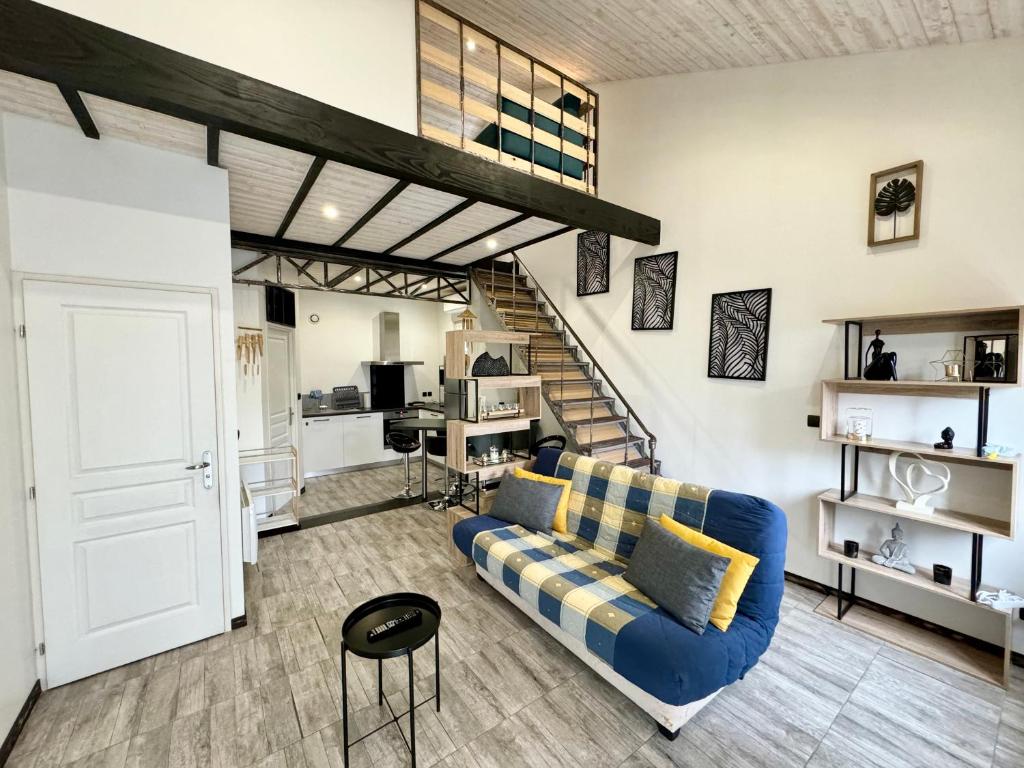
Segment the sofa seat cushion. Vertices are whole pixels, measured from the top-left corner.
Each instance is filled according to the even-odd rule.
[[[594,547],[577,547],[573,541],[530,532],[522,527],[480,522],[480,518],[470,518],[455,525],[456,543],[475,530],[471,555],[478,568],[493,576],[550,622],[639,688],[670,705],[679,706],[705,697],[742,676],[767,647],[770,637],[761,623],[738,615],[726,633],[710,625],[701,637],[685,628],[622,577],[626,566]]]
[[[510,523],[485,515],[473,515],[459,521],[453,526],[451,534],[453,542],[462,554],[468,557],[472,556],[473,541],[476,535],[482,531],[508,527]]]

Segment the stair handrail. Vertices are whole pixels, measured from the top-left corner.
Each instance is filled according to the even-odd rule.
[[[547,305],[561,321],[564,329],[570,333],[575,340],[577,345],[586,355],[592,365],[601,373],[603,381],[610,387],[622,404],[627,414],[627,419],[625,431],[625,440],[629,440],[629,418],[631,414],[636,424],[645,435],[649,445],[649,459],[651,475],[655,473],[655,450],[657,442],[657,438],[646,426],[638,416],[636,410],[632,407],[613,382],[604,369],[586,346],[580,336],[572,327],[533,274],[518,255],[516,251],[512,249],[513,265],[512,279],[514,293],[517,274],[518,269],[522,269],[533,284],[536,291],[543,296]],[[591,426],[591,441],[593,438],[593,426]],[[515,297],[513,292],[513,308],[515,303]]]

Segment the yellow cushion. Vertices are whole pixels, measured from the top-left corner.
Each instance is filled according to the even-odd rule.
[[[527,471],[517,466],[514,471],[516,478],[522,478],[554,485],[562,486],[563,490],[558,504],[552,526],[554,532],[567,533],[567,514],[570,496],[571,480],[551,477]]]
[[[692,529],[663,514],[660,519],[661,525],[684,540],[693,545],[718,555],[730,558],[730,563],[722,579],[719,592],[713,607],[709,621],[722,631],[726,631],[734,618],[738,606],[738,602],[749,579],[760,559],[736,549]]]

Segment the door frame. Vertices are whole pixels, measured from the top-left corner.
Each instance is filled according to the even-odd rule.
[[[26,322],[24,286],[26,282],[44,282],[107,287],[135,288],[206,295],[210,298],[214,363],[214,388],[218,465],[218,495],[221,512],[220,527],[222,610],[225,632],[231,629],[231,571],[229,529],[231,514],[225,468],[227,463],[226,426],[224,410],[224,374],[221,363],[224,346],[220,336],[220,297],[217,289],[212,287],[111,280],[98,278],[19,272],[12,272],[14,323],[18,327]],[[44,691],[48,688],[46,656],[38,653],[39,644],[45,643],[37,506],[27,490],[35,485],[34,460],[34,447],[32,443],[28,372],[27,343],[18,343],[16,347],[19,414],[26,516],[26,527],[33,621],[33,631],[36,647],[36,671]]]

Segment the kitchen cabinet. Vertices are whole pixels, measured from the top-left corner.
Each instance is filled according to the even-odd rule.
[[[308,477],[340,469],[346,466],[344,453],[343,424],[343,415],[303,418],[303,474]]]
[[[383,429],[383,413],[350,414],[342,416],[343,428],[343,450],[345,462],[344,466],[349,467],[378,462],[384,460]]]

